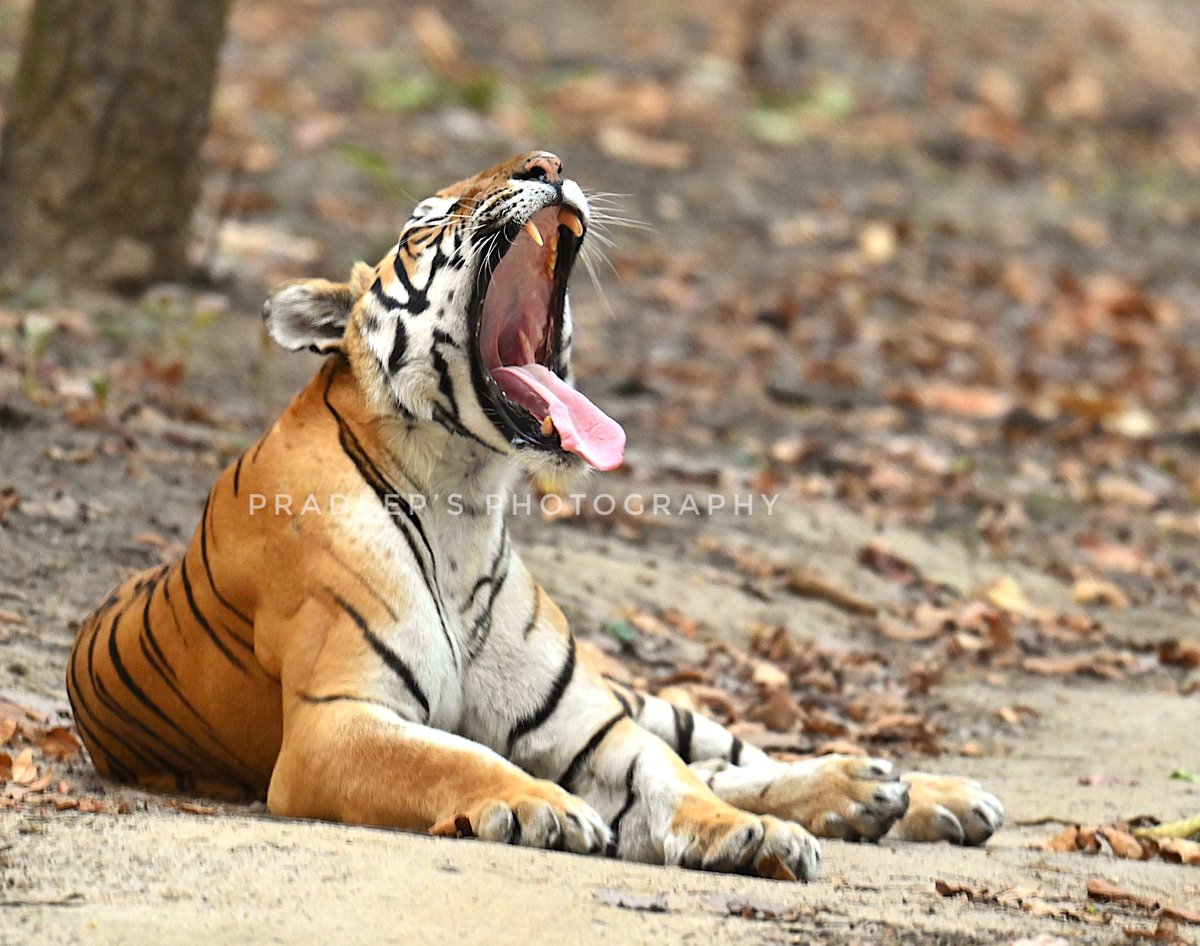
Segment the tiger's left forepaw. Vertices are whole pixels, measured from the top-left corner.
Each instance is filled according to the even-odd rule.
[[[890,836],[901,840],[921,842],[948,841],[955,844],[975,846],[984,844],[1004,823],[1004,809],[998,798],[986,790],[976,780],[951,776],[937,776],[914,772],[905,774],[901,777],[909,786],[909,806],[905,815],[892,828]]]

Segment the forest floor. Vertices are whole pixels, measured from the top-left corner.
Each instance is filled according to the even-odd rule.
[[[1197,848],[1134,841],[1135,827],[1200,814],[1200,281],[1200,8],[1167,0],[783,3],[556,4],[552,18],[529,3],[442,4],[397,14],[393,2],[238,0],[215,107],[195,250],[198,280],[131,298],[54,296],[39,286],[9,287],[0,317],[0,944],[382,941],[540,942],[1187,943],[1200,938]],[[581,635],[611,657],[610,668],[654,689],[679,687],[750,740],[787,756],[836,748],[884,755],[909,767],[978,777],[1005,802],[1009,821],[985,848],[826,842],[822,879],[802,886],[269,818],[263,809],[149,795],[103,783],[75,748],[61,679],[76,624],[125,575],[180,553],[218,471],[252,443],[318,364],[265,346],[256,312],[270,284],[285,277],[339,274],[386,251],[415,199],[510,154],[534,146],[554,149],[586,189],[618,193],[623,214],[649,227],[617,227],[598,295],[581,269],[573,281],[579,383],[630,435],[626,467],[591,482],[589,494],[694,496],[779,495],[747,515],[530,515],[513,521],[523,556]],[[26,0],[0,0],[0,90],[12,74]]]

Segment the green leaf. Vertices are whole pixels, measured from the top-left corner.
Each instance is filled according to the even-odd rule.
[[[1200,774],[1191,773],[1183,769],[1176,769],[1171,773],[1170,778],[1176,780],[1180,780],[1190,782],[1200,782]]]
[[[602,625],[604,631],[616,639],[624,644],[630,644],[637,638],[637,631],[629,621],[623,619],[617,621],[607,622]]]
[[[408,193],[392,166],[383,156],[371,149],[354,143],[344,143],[337,146],[336,152],[347,163],[368,175],[384,190],[389,194],[396,197],[408,197]]]
[[[429,75],[419,75],[390,81],[379,81],[372,84],[366,95],[367,103],[374,107],[388,111],[407,112],[424,110],[445,101],[453,90]]]

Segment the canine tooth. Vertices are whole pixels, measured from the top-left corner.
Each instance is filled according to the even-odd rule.
[[[559,210],[558,222],[565,226],[578,238],[582,237],[584,232],[583,224],[577,214],[571,209],[565,207]]]
[[[529,236],[538,247],[542,247],[544,243],[543,239],[537,227],[531,221],[527,221],[523,228],[524,232],[528,234]]]
[[[548,437],[552,435],[555,429],[553,421],[551,417],[547,415],[542,422],[541,427],[541,431],[543,435]]]

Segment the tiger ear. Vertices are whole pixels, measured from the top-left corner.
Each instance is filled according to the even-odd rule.
[[[363,292],[357,290],[357,272],[350,283],[336,283],[321,279],[296,280],[282,284],[273,291],[263,306],[262,315],[266,328],[273,339],[284,348],[293,351],[308,349],[321,354],[341,352],[344,333],[351,310]]]

